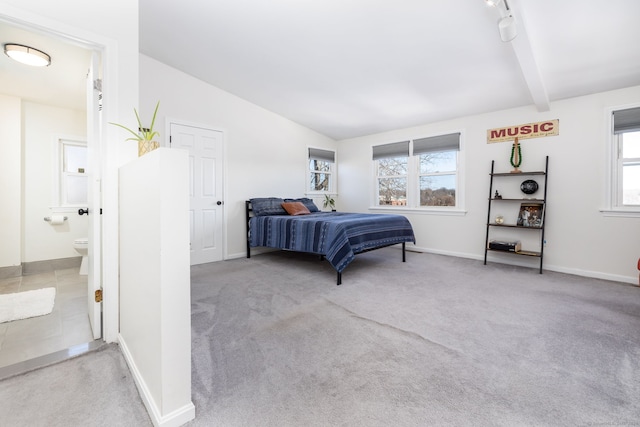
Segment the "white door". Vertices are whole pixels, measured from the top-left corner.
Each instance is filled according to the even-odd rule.
[[[223,132],[204,128],[170,123],[170,143],[172,148],[184,149],[189,151],[190,176],[190,231],[191,265],[223,260],[223,215],[224,209],[223,186]]]
[[[101,338],[102,334],[101,302],[97,302],[95,297],[96,291],[101,290],[101,179],[101,123],[99,79],[99,57],[97,53],[93,52],[87,78],[87,136],[88,158],[88,173],[89,177],[88,184],[88,262],[88,312],[94,340]],[[94,87],[95,81],[98,88]]]

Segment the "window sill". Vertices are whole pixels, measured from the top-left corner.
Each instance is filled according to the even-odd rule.
[[[406,213],[426,215],[458,216],[465,216],[467,212],[466,210],[458,208],[414,208],[401,206],[393,207],[389,207],[373,206],[368,209],[374,211],[385,211],[391,213]]]
[[[609,209],[601,209],[600,211],[604,217],[623,217],[640,218],[640,208],[613,208]]]

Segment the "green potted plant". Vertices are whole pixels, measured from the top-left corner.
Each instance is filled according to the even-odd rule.
[[[159,142],[154,140],[155,136],[159,136],[159,132],[153,130],[159,105],[159,100],[156,105],[150,125],[148,128],[143,126],[138,113],[134,107],[134,111],[138,125],[138,133],[118,123],[109,123],[127,130],[134,136],[126,139],[127,141],[131,140],[138,141],[138,155],[141,156],[159,147]]]
[[[335,206],[335,202],[334,198],[330,195],[329,194],[325,194],[324,198],[323,207],[325,208],[330,207],[332,211],[336,211]]]

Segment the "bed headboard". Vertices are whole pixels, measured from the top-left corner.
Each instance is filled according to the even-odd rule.
[[[307,197],[295,198],[287,198],[267,197],[265,198],[255,198],[245,201],[246,231],[247,258],[250,258],[250,220],[252,216],[275,215],[288,215],[287,211],[282,206],[282,202],[301,202],[311,212],[319,212],[319,209],[312,199]],[[251,200],[255,201],[255,211]]]

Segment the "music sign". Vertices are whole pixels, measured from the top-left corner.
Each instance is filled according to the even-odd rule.
[[[556,119],[547,121],[506,127],[487,130],[487,143],[494,143],[498,142],[511,141],[516,138],[523,139],[536,138],[550,136],[555,136],[559,135],[559,119]]]

